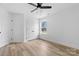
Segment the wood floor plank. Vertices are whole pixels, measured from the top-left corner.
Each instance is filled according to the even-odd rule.
[[[13,43],[8,45],[1,48],[0,49],[0,56],[79,56],[79,50],[77,49],[65,46],[55,43],[52,43],[44,40],[38,39],[34,39],[36,40],[29,41],[25,43]]]

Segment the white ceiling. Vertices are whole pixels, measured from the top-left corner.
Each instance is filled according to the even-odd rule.
[[[37,15],[37,14],[42,13],[41,15],[43,14],[46,14],[47,12],[53,14],[56,13],[67,8],[66,8],[74,6],[74,5],[79,5],[78,3],[47,3],[47,4],[43,4],[43,5],[51,5],[52,6],[52,9],[47,10],[47,9],[45,10],[45,9],[44,10],[42,9],[41,11],[40,9],[36,10],[35,12],[32,13],[30,11],[33,10],[33,9],[36,8],[31,5],[28,4],[26,3],[0,3],[1,6],[3,6],[7,11],[9,11],[9,12],[13,12],[13,13],[22,13],[22,14],[25,14],[25,13],[28,14],[29,13],[29,14],[33,14],[33,15],[35,14]],[[33,14],[33,13],[35,13]]]

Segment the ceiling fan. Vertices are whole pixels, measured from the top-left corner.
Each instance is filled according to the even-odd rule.
[[[53,7],[51,6],[42,6],[43,3],[37,3],[37,5],[32,3],[27,3],[29,4],[35,7],[37,7],[30,12],[33,12],[39,8],[42,9],[49,9]]]

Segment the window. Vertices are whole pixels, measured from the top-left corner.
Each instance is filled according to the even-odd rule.
[[[41,32],[42,34],[46,34],[47,32],[47,21],[42,21],[41,24]]]

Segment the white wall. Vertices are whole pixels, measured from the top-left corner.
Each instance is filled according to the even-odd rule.
[[[37,38],[38,34],[38,30],[39,32],[38,27],[38,20],[36,18],[32,17],[32,15],[29,16],[27,15],[24,16],[24,14],[20,14],[8,12],[7,10],[0,6],[0,30],[2,33],[0,35],[0,47],[5,45],[11,42],[24,42],[24,36],[25,38],[26,36],[25,41],[30,40]],[[13,23],[10,21],[13,20]],[[23,21],[26,20],[26,22]],[[13,33],[12,31],[13,28]],[[26,31],[25,29],[26,27]],[[26,34],[25,35],[25,33],[26,33]]]
[[[79,48],[79,5],[78,5],[71,7],[64,10],[58,13],[58,15],[56,12],[56,15],[52,15],[48,17],[44,18],[47,19],[48,23],[48,30],[47,33],[49,34],[45,35],[41,34],[41,38],[45,39],[49,41],[58,43],[66,45],[71,47],[78,48]]]
[[[10,28],[9,24],[10,26],[10,21],[8,12],[3,8],[0,6],[0,29],[1,33],[0,36],[0,47],[1,47],[9,43],[10,41]]]

